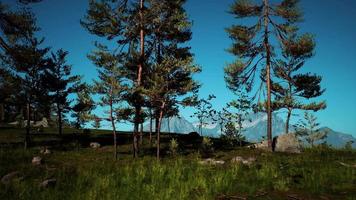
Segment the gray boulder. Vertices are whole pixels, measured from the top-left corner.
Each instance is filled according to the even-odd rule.
[[[290,134],[285,134],[275,137],[273,141],[274,151],[278,152],[295,153],[301,153],[302,149],[302,146],[295,134],[289,133]]]
[[[249,166],[253,164],[257,159],[254,157],[250,157],[246,159],[244,159],[244,158],[240,156],[238,156],[234,157],[231,161],[233,163],[237,163]]]
[[[22,177],[19,171],[15,171],[13,172],[12,172],[8,174],[7,174],[1,178],[1,183],[5,184],[5,185],[9,184],[12,180],[22,178]]]
[[[53,179],[49,179],[42,181],[44,182],[41,182],[39,186],[42,188],[52,187],[55,186],[55,185],[57,181],[56,179],[52,178]]]
[[[95,142],[91,142],[90,145],[91,148],[96,149],[101,147],[101,145],[99,143]]]
[[[38,156],[34,157],[33,156],[32,163],[34,165],[38,165],[42,164],[42,158]]]

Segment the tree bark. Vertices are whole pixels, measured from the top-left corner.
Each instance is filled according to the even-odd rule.
[[[149,127],[150,125],[149,132],[149,144],[152,145],[152,129],[153,121],[152,110],[150,107],[149,112],[150,110],[150,123]]]
[[[113,103],[111,98],[110,101],[110,120],[112,125],[113,131],[113,136],[114,152],[114,157],[116,161],[118,157],[117,152],[117,136],[116,131],[115,120],[113,114]]]
[[[267,132],[268,148],[272,150],[272,118],[271,99],[271,55],[269,43],[269,31],[268,27],[269,21],[268,16],[269,18],[269,7],[268,0],[264,0],[264,24],[265,28],[264,37],[264,44],[266,51],[266,71],[267,99]]]
[[[161,124],[163,116],[163,111],[165,107],[165,101],[163,101],[161,106],[160,109],[159,119],[158,123],[157,136],[157,160],[161,159],[160,158],[160,132]]]
[[[0,122],[4,122],[5,120],[5,113],[4,109],[5,109],[4,107],[4,103],[0,103]]]
[[[170,119],[171,118],[167,117],[167,121],[168,129],[168,133],[170,133]]]
[[[140,139],[139,142],[141,146],[143,143],[143,123],[141,123],[140,126]]]
[[[289,123],[292,111],[293,110],[289,108],[288,111],[287,118],[286,119],[285,132],[286,134],[289,133]]]
[[[57,102],[57,108],[58,122],[58,127],[59,135],[62,135],[62,111],[59,104]]]
[[[145,51],[144,46],[145,36],[144,31],[143,20],[144,0],[140,0],[140,8],[139,12],[140,20],[140,57],[138,66],[136,86],[139,87],[141,86],[142,78],[142,72],[145,56]],[[141,110],[141,105],[136,105],[135,108],[135,120],[134,124],[133,143],[133,148],[134,150],[133,155],[135,159],[138,155],[138,134],[139,118]]]
[[[30,129],[31,123],[30,125],[31,107],[30,102],[28,102],[26,106],[27,106],[26,110],[27,114],[26,112],[27,117],[26,130],[25,142],[24,147],[26,150],[30,145]]]

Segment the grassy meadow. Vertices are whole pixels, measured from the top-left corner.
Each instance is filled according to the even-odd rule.
[[[92,131],[86,137],[85,143],[69,139],[73,130],[67,129],[64,135],[60,137],[55,135],[50,129],[45,130],[46,134],[33,136],[33,146],[26,151],[20,146],[23,130],[3,127],[0,131],[0,177],[17,170],[22,175],[8,184],[0,184],[0,199],[170,199],[338,199],[356,199],[356,168],[352,167],[356,160],[356,152],[351,150],[338,150],[322,147],[307,149],[301,154],[271,153],[243,147],[225,148],[218,139],[213,140],[214,146],[214,151],[206,153],[201,150],[199,142],[183,135],[169,134],[162,134],[162,159],[158,162],[155,157],[155,146],[149,144],[145,134],[139,159],[133,159],[131,151],[131,135],[123,133],[119,134],[119,157],[118,161],[113,161],[113,150],[110,143],[111,135],[109,131]],[[232,158],[237,156],[258,158],[251,166],[231,162]],[[178,154],[170,155],[168,145],[171,138],[175,138],[179,142]],[[207,157],[225,161],[222,165],[204,165],[198,162]],[[54,186],[46,188],[39,187],[41,181],[54,177],[57,181]],[[31,165],[31,161],[34,156],[39,156],[43,157],[43,163],[38,166]],[[103,146],[98,149],[92,149],[87,146],[89,141],[99,141]],[[53,153],[46,155],[40,154],[41,145],[47,145]],[[350,165],[345,167],[339,162]]]

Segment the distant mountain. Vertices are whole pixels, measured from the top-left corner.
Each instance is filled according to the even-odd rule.
[[[243,124],[244,130],[244,134],[247,140],[251,142],[257,142],[263,140],[266,135],[267,125],[267,117],[265,113],[257,113],[253,114],[250,114],[247,119]],[[195,122],[191,123],[183,117],[173,117],[168,120],[166,118],[162,120],[161,131],[164,132],[187,134],[194,131],[198,132],[199,123]],[[356,149],[356,139],[352,135],[341,133],[334,131],[329,128],[325,127],[321,130],[328,132],[328,137],[319,143],[326,141],[326,143],[331,145],[337,148],[344,147],[346,143],[350,141],[354,141],[353,146]],[[214,137],[218,137],[221,135],[220,126],[210,119],[205,121],[207,124],[203,126],[203,135],[208,136]],[[274,113],[272,125],[273,137],[284,133],[285,123],[282,118],[275,114]],[[144,125],[144,131],[149,131],[149,124]],[[153,130],[155,129],[154,126],[155,122],[153,120]]]
[[[327,127],[320,128],[322,129],[320,130],[323,131],[327,133],[327,137],[323,140],[318,143],[320,143],[325,142],[330,145],[337,148],[340,148],[345,146],[347,142],[353,141],[352,147],[355,148],[356,148],[356,140],[352,135],[343,133],[337,132]]]
[[[175,116],[168,119],[166,118],[162,119],[161,128],[161,132],[168,132],[175,133],[188,134],[188,133],[196,131],[195,127],[188,121],[183,117],[179,117]],[[150,128],[148,123],[144,127],[144,131],[149,131]],[[155,131],[155,120],[153,120],[153,125],[152,130]]]

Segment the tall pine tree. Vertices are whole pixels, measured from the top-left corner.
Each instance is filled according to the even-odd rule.
[[[257,73],[260,72],[266,85],[267,97],[266,101],[267,121],[267,136],[269,149],[272,149],[272,98],[271,94],[272,88],[271,77],[274,61],[279,54],[277,47],[284,45],[289,35],[294,34],[298,29],[295,24],[301,20],[301,13],[298,7],[298,0],[282,0],[278,3],[271,4],[269,0],[260,0],[258,4],[250,0],[236,0],[231,7],[230,12],[235,18],[240,19],[250,18],[256,22],[248,27],[243,21],[238,25],[234,25],[227,29],[231,39],[233,40],[233,45],[228,51],[237,57],[237,61],[229,65],[225,69],[225,78],[230,88],[234,90],[239,87],[245,86],[249,92],[251,91]],[[273,41],[277,41],[277,44],[273,44]]]

